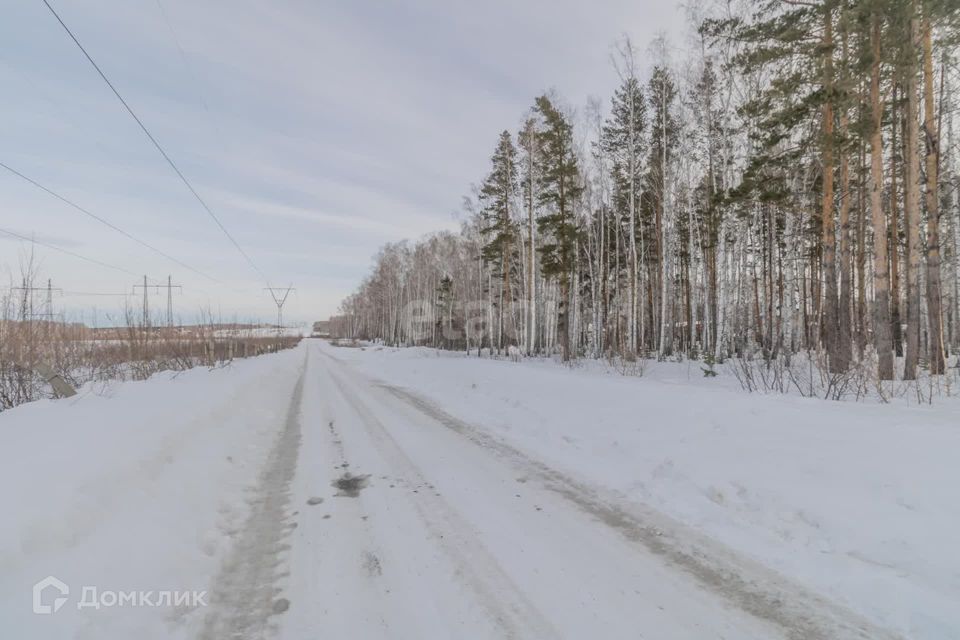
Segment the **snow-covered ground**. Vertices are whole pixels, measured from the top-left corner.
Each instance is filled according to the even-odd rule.
[[[204,591],[231,544],[227,532],[241,528],[248,510],[245,492],[263,464],[264,452],[273,441],[304,355],[299,350],[293,350],[246,360],[212,371],[200,368],[178,374],[162,373],[145,382],[115,383],[105,389],[91,386],[72,399],[30,403],[0,414],[0,523],[0,636],[14,638],[175,638],[180,612],[170,607],[114,606],[107,611],[78,606],[84,585],[103,591],[153,591],[146,602],[155,602],[163,590]],[[68,603],[54,615],[33,614],[31,585],[50,574],[70,587]]]
[[[960,551],[956,550],[960,525],[960,401],[947,398],[932,406],[904,406],[832,402],[791,396],[746,394],[729,374],[706,379],[696,364],[657,364],[642,377],[623,377],[601,366],[568,369],[543,360],[517,363],[426,349],[339,348],[335,354],[370,375],[404,386],[481,425],[530,454],[589,483],[613,489],[628,500],[649,505],[904,634],[916,638],[960,638]]]
[[[660,368],[641,378],[620,376],[597,366],[569,369],[547,362],[498,361],[421,349],[347,348],[307,339],[297,349],[241,361],[214,371],[200,369],[22,406],[0,415],[0,636],[22,638],[451,638],[907,638],[939,640],[960,637],[960,556],[954,548],[959,524],[960,404],[949,400],[934,406],[889,406],[746,394],[724,377],[706,379],[681,365]],[[204,591],[205,606],[79,606],[85,585],[115,593],[158,592]],[[57,613],[33,614],[31,587],[50,574],[71,588]],[[45,605],[56,597],[52,586],[41,595]]]

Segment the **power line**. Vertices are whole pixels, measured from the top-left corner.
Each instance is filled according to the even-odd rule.
[[[110,228],[131,240],[188,270],[217,283],[222,283],[218,280],[189,265],[131,234],[107,220],[93,213],[15,169],[0,161],[0,167],[13,174],[91,218]]]
[[[268,284],[269,280],[229,232],[216,215],[181,171],[126,101],[52,6],[48,0],[42,0],[46,6],[74,42],[120,102],[137,123],[143,132],[195,198],[224,234],[251,266]]]
[[[132,293],[118,293],[96,292],[63,291],[61,295],[65,297],[129,297],[135,295]]]
[[[107,263],[76,253],[55,245],[5,229],[0,228],[0,232],[17,239],[39,245],[102,267],[114,270],[136,277],[141,277],[128,269]],[[63,291],[60,295],[82,297],[131,297],[132,293],[81,292],[72,291]],[[155,281],[147,286],[154,287],[162,287],[169,286],[169,282],[164,284]],[[148,281],[154,279],[143,276]],[[204,289],[199,290],[209,294]]]
[[[94,259],[71,251],[55,245],[2,228],[0,228],[1,233],[20,240],[41,246],[90,263],[136,277],[142,277],[127,269]],[[60,294],[66,297],[133,297],[133,293],[84,292],[77,291],[64,291]],[[147,279],[155,281],[147,286],[156,288],[167,287],[170,283],[165,284],[156,281],[152,278]],[[208,295],[212,295],[209,291],[195,286],[194,288],[199,291]],[[10,287],[0,287],[0,290],[10,291]],[[247,293],[251,290],[242,290],[234,289],[238,292]]]
[[[136,277],[138,275],[122,267],[120,267],[78,254],[58,246],[40,241],[5,229],[0,228],[0,232],[21,240],[39,245],[103,267],[122,272]]]
[[[200,78],[194,71],[190,65],[186,54],[177,35],[166,9],[164,8],[162,0],[156,0],[157,7],[167,27],[179,53],[182,65],[197,89],[196,93],[203,108],[221,146],[226,149],[227,145],[224,142],[224,137],[218,124],[218,122],[213,116],[202,91]]]

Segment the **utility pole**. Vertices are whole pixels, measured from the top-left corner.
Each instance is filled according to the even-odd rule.
[[[45,318],[49,323],[53,321],[55,315],[53,311],[53,295],[54,291],[61,293],[61,289],[52,287],[52,280],[49,278],[45,287],[40,287],[28,286],[27,281],[24,279],[22,287],[12,287],[11,290],[16,291],[21,291],[23,296],[21,307],[21,319],[25,321],[40,318]],[[45,292],[45,304],[43,313],[34,313],[34,292]]]
[[[167,289],[167,298],[166,323],[168,327],[172,327],[174,322],[172,291],[174,289],[178,289],[182,291],[182,285],[172,285],[172,276],[168,275],[167,284],[163,284],[149,285],[147,276],[144,276],[142,285],[134,285],[134,293],[137,288],[143,288],[143,301],[142,305],[143,309],[143,327],[149,327],[150,323],[148,294],[150,286],[153,286],[157,292],[164,287]]]
[[[35,340],[36,336],[34,322],[39,319],[44,319],[43,330],[44,335],[49,338],[53,328],[52,324],[54,320],[52,297],[54,291],[61,292],[59,288],[52,287],[52,280],[48,279],[46,287],[33,287],[25,277],[20,287],[12,287],[11,291],[22,291],[21,314],[21,321],[26,324],[28,339],[28,347],[31,361],[35,352]],[[44,292],[46,297],[45,309],[43,313],[34,313],[34,292]]]
[[[284,288],[267,287],[265,290],[269,291],[278,309],[277,324],[277,334],[278,338],[282,335],[283,323],[282,309],[291,291],[296,290],[291,286]]]
[[[48,279],[46,295],[46,301],[45,314],[50,322],[52,321],[53,315],[52,292],[52,280]]]
[[[23,291],[23,298],[21,304],[21,321],[26,321],[32,314],[32,304],[30,304],[32,287],[28,287],[25,277],[22,282],[23,287],[15,288]]]
[[[143,287],[142,320],[142,325],[144,329],[148,328],[150,323],[149,312],[148,289],[147,276],[143,275]],[[134,289],[136,289],[138,285],[135,285]]]
[[[166,318],[167,326],[171,329],[174,325],[173,301],[172,292],[175,288],[182,292],[182,285],[172,285],[172,276],[168,275],[166,287],[167,291],[167,305]],[[158,289],[164,285],[158,285]]]

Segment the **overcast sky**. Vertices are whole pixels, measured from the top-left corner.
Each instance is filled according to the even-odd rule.
[[[272,284],[297,287],[285,310],[288,320],[306,321],[329,316],[369,269],[372,254],[384,243],[457,226],[454,215],[470,185],[483,177],[499,131],[516,129],[535,96],[552,87],[573,107],[596,95],[606,104],[617,80],[610,63],[611,46],[622,33],[630,34],[641,53],[659,32],[679,33],[682,21],[680,2],[649,0],[431,0],[399,2],[359,0],[49,0],[71,29]],[[75,294],[130,292],[138,275],[164,281],[169,273],[184,291],[174,296],[177,313],[191,320],[202,306],[231,319],[271,318],[275,308],[262,288],[266,285],[185,189],[40,0],[5,3],[0,29],[0,160],[212,278],[206,278],[148,251],[0,168],[0,227],[123,269],[111,269],[37,246],[43,276],[65,291],[54,304],[75,317],[117,316],[124,298]],[[19,283],[19,264],[29,245],[0,233],[1,284]],[[151,304],[162,309],[167,296],[152,292]]]

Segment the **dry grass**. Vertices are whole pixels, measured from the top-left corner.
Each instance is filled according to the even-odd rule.
[[[214,367],[226,365],[236,358],[250,357],[293,347],[301,341],[299,337],[264,336],[261,329],[225,325],[211,321],[184,327],[144,327],[137,315],[127,310],[122,327],[92,329],[86,326],[31,318],[26,303],[10,294],[0,297],[0,411],[35,400],[54,396],[50,384],[35,371],[38,364],[45,364],[75,388],[93,382],[112,380],[142,380],[162,371],[180,371],[199,366]],[[23,280],[29,286],[30,278]]]

